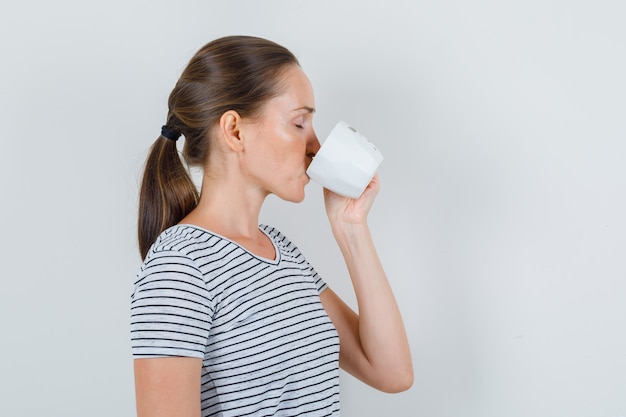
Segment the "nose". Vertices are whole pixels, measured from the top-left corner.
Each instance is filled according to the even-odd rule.
[[[319,150],[321,146],[321,145],[314,131],[312,131],[312,135],[308,138],[307,143],[306,151],[307,157],[312,158],[314,157]]]

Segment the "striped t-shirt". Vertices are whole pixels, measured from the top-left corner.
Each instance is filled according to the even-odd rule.
[[[192,225],[176,225],[163,232],[150,250],[138,275],[131,298],[131,326],[132,350],[134,358],[174,356],[197,357],[203,360],[201,383],[201,402],[202,416],[259,416],[280,415],[339,416],[339,374],[338,367],[339,337],[320,301],[319,294],[327,286],[296,247],[280,232],[268,226],[259,227],[273,242],[276,255],[274,260],[260,258],[229,239]]]

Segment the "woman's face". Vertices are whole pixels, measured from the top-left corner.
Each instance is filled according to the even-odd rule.
[[[312,119],[315,110],[313,90],[307,77],[299,66],[292,65],[282,74],[282,94],[268,101],[263,107],[260,116],[245,124],[247,135],[244,165],[248,176],[266,194],[272,193],[287,201],[300,202],[304,197],[304,188],[309,179],[305,172],[320,145],[313,128]]]

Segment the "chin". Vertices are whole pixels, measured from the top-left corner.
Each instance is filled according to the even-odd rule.
[[[300,190],[290,193],[277,196],[279,197],[283,200],[294,203],[299,203],[303,201],[305,197],[304,187]]]
[[[305,197],[305,188],[309,181],[308,176],[304,175],[304,180],[300,179],[298,181],[294,181],[290,182],[289,186],[285,187],[280,190],[276,189],[273,194],[282,200],[294,203],[299,203],[303,201]]]
[[[293,196],[290,198],[285,198],[285,200],[290,202],[297,203],[301,203],[304,199],[305,196],[303,192],[301,195],[297,196]]]

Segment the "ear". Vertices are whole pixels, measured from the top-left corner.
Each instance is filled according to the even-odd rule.
[[[219,126],[220,124],[220,133],[225,144],[233,151],[240,152],[244,149],[243,142],[241,135],[242,120],[239,114],[233,110],[228,110],[221,116]]]

